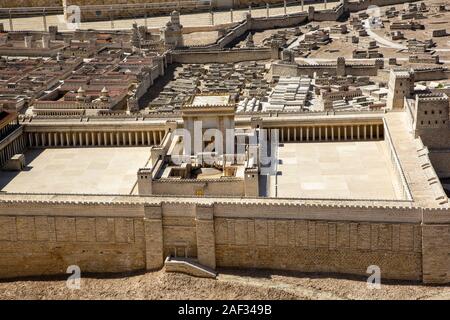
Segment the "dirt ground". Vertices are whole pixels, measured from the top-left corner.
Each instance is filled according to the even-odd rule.
[[[167,273],[162,270],[157,272],[123,275],[116,275],[116,277],[82,277],[80,290],[72,290],[67,288],[65,279],[20,280],[0,282],[0,299],[86,299],[90,300],[101,299],[247,299],[301,299],[305,300],[336,299],[429,299],[450,300],[450,286],[425,286],[418,283],[404,282],[397,282],[381,283],[381,289],[367,289],[366,278],[356,277],[345,277],[304,274],[290,272],[254,271],[220,270],[217,280],[197,278],[182,274]]]

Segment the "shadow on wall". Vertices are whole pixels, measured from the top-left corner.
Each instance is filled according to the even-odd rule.
[[[139,103],[139,108],[142,109],[148,106],[149,103],[158,97],[160,93],[164,90],[165,86],[172,81],[175,80],[174,71],[178,67],[182,65],[178,63],[172,63],[167,65],[164,76],[161,76],[155,79],[154,83],[141,98],[138,103]]]

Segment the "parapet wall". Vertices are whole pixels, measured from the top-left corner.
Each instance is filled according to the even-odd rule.
[[[245,61],[268,60],[273,58],[271,48],[255,48],[253,49],[244,49],[222,50],[182,51],[176,51],[172,53],[172,61],[180,63],[233,63]]]
[[[354,0],[349,0],[346,5],[346,9],[351,12],[355,12],[363,10],[365,10],[370,6],[384,6],[395,5],[405,3],[414,2],[414,0],[360,0],[352,1]]]
[[[320,75],[327,74],[331,76],[344,76],[348,75],[359,76],[377,76],[379,70],[381,66],[378,61],[373,64],[346,64],[342,66],[338,66],[337,64],[301,64],[293,63],[275,62],[271,64],[271,74],[275,76],[286,77],[291,77],[306,76],[313,77],[315,74]]]
[[[62,5],[62,4],[61,0],[20,0],[16,1],[4,0],[0,0],[0,8],[12,8],[33,7],[57,7]]]
[[[245,194],[244,180],[239,178],[223,179],[182,179],[178,180],[172,179],[157,179],[152,181],[152,194],[166,195],[169,194],[173,195],[177,194],[182,195],[194,195],[198,192],[202,192],[203,195],[213,195],[234,196],[240,196]]]
[[[418,82],[419,81],[424,81],[441,80],[450,79],[450,70],[447,69],[449,68],[443,67],[432,67],[428,68],[414,68],[414,81]]]
[[[82,272],[113,272],[161,268],[168,254],[198,259],[199,263],[208,267],[268,268],[273,269],[365,275],[368,266],[377,264],[381,269],[382,277],[393,279],[422,280],[429,282],[449,282],[450,215],[448,210],[439,210],[424,214],[423,209],[408,207],[303,204],[299,201],[267,200],[249,199],[244,202],[238,199],[185,198],[179,199],[123,196],[119,197],[83,196],[84,202],[78,202],[71,196],[58,196],[51,201],[35,201],[32,195],[4,195],[0,205],[0,278],[64,273],[69,265],[78,265]],[[425,228],[421,225],[426,216],[427,220]]]

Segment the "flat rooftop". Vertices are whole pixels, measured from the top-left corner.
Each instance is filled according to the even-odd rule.
[[[398,182],[388,156],[388,151],[384,141],[356,141],[354,142],[310,143],[286,143],[279,146],[279,160],[277,182],[277,189],[275,193],[275,177],[272,177],[270,190],[271,196],[303,198],[362,199],[395,200],[403,199],[398,191]]]
[[[150,156],[150,147],[137,147],[125,148],[67,148],[45,149],[30,149],[25,153],[26,165],[24,171],[18,172],[0,171],[0,190],[13,193],[58,193],[81,194],[131,194],[135,188],[138,169],[146,166]]]
[[[230,97],[229,95],[195,95],[191,104],[193,106],[217,105],[226,105],[229,103]]]

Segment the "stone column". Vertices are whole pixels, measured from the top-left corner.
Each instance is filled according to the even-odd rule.
[[[13,22],[11,10],[9,10],[9,31],[13,31],[14,30],[13,26]]]
[[[43,29],[45,33],[47,30],[47,23],[46,16],[45,7],[43,10],[43,16],[42,14],[43,22]]]
[[[214,217],[214,208],[213,204],[199,204],[196,208],[196,223],[197,245],[197,255],[199,263],[203,265],[214,269],[216,268],[215,245]]]
[[[314,7],[310,5],[308,8],[308,19],[309,21],[313,21],[314,19],[315,11]]]
[[[110,22],[111,29],[114,29],[115,26],[114,25],[113,9],[113,8],[111,5],[109,14]]]
[[[162,216],[162,209],[161,205],[156,205],[154,206],[145,206],[144,209],[145,214],[144,223],[146,250],[146,269],[149,270],[159,269],[163,267],[164,263],[163,231]]]
[[[269,3],[266,3],[266,16],[267,18],[270,16],[270,12],[269,9],[270,11],[270,7]]]
[[[147,10],[147,6],[148,5],[144,4],[144,24],[146,28],[148,27],[147,16],[148,15]]]

